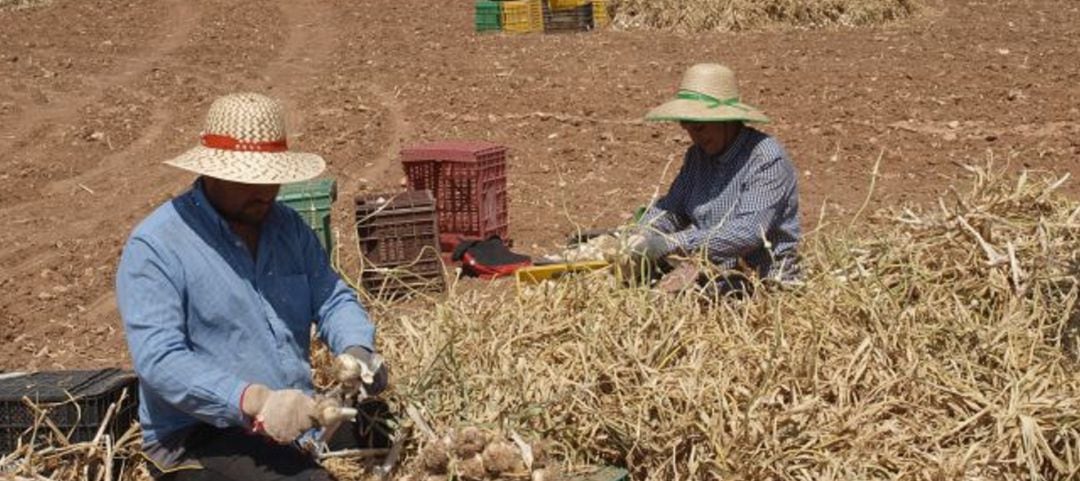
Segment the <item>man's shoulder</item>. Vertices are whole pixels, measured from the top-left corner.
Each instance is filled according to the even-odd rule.
[[[132,239],[155,240],[169,237],[167,233],[174,232],[180,219],[180,217],[174,205],[174,199],[169,200],[160,205],[135,226],[130,236]]]
[[[124,245],[118,270],[118,277],[126,272],[130,273],[142,269],[141,265],[149,259],[163,260],[167,264],[172,264],[176,258],[176,248],[179,229],[183,229],[182,222],[174,206],[170,200],[159,206],[135,226]]]

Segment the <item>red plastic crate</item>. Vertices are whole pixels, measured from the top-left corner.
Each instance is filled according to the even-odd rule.
[[[445,286],[443,275],[443,267],[438,248],[438,231],[436,222],[435,203],[429,190],[364,196],[356,198],[356,221],[358,240],[363,257],[361,283],[366,291],[380,297],[398,297],[416,291],[443,290]]]
[[[443,250],[451,250],[462,239],[483,239],[496,234],[506,240],[508,231],[508,208],[506,180],[506,147],[483,141],[444,141],[405,148],[400,154],[410,190],[431,190],[435,198],[440,234],[440,245]]]

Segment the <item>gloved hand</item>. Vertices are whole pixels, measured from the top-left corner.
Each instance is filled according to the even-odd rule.
[[[388,385],[388,368],[385,361],[380,355],[360,346],[351,346],[336,358],[334,365],[335,378],[345,387],[347,392],[357,392],[361,387],[367,396],[374,396],[380,394]]]
[[[357,409],[353,408],[342,407],[340,401],[334,397],[316,398],[316,414],[317,422],[321,429],[306,432],[296,441],[299,446],[310,453],[317,455],[327,452],[329,448],[328,443],[334,436],[339,427],[346,421],[354,421],[358,413]]]
[[[677,265],[674,270],[665,274],[656,287],[662,292],[669,293],[676,293],[696,286],[698,279],[703,275],[698,266],[691,262],[682,262]]]
[[[241,411],[255,420],[255,430],[265,434],[278,443],[286,444],[293,441],[306,431],[319,425],[315,401],[301,391],[296,389],[272,390],[262,384],[251,384],[246,388],[242,397]]]
[[[627,250],[631,255],[654,260],[666,254],[668,250],[668,244],[662,235],[653,233],[636,233],[627,238]]]

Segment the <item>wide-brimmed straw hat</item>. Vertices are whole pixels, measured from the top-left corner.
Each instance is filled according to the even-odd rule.
[[[177,157],[164,162],[169,165],[210,177],[246,184],[280,184],[312,179],[325,169],[325,161],[319,155],[289,151],[287,142],[283,106],[277,101],[264,95],[252,93],[238,93],[220,97],[210,106],[200,144]]]
[[[735,75],[731,69],[717,64],[698,64],[689,68],[682,78],[676,98],[653,109],[646,115],[646,120],[661,121],[717,122],[740,121],[764,123],[770,120],[757,108],[741,102]]]

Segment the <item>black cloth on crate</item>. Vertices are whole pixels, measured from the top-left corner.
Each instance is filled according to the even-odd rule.
[[[531,259],[527,256],[512,252],[497,235],[484,240],[467,240],[459,243],[452,254],[452,260],[461,262],[463,271],[466,275],[490,279],[511,275],[518,269],[531,265]]]

